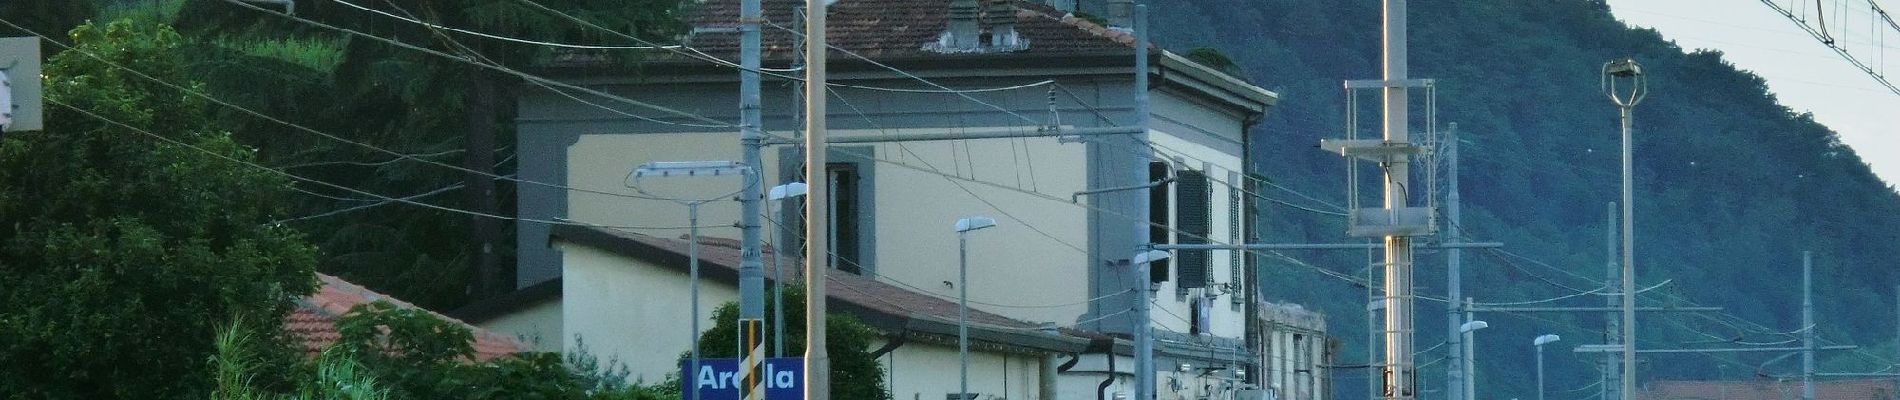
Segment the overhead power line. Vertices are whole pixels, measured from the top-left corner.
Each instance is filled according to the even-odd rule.
[[[421,158],[431,155],[419,155],[404,153],[349,139],[279,118],[226,101],[197,90],[161,79],[60,41],[23,27],[0,17],[0,23],[38,37],[68,51],[72,51],[103,63],[111,67],[125,71],[133,76],[176,90],[191,96],[296,130],[320,136],[330,140],[355,146],[401,159],[517,183],[563,190],[618,197],[647,199],[647,196],[582,188],[503,176],[489,171],[481,171],[443,162]]]
[[[1828,31],[1825,18],[1817,17],[1814,24],[1810,24],[1805,17],[1799,16],[1792,10],[1777,3],[1773,0],[1761,0],[1761,3],[1777,12],[1855,67],[1860,70],[1895,94],[1900,96],[1900,88],[1886,78],[1884,72],[1877,69],[1850,52],[1848,44],[1843,43]],[[1865,0],[1876,22],[1885,22],[1885,28],[1900,34],[1900,27],[1888,13],[1872,0]],[[1835,21],[1838,26],[1847,26],[1839,21]],[[1802,13],[1806,13],[1806,6],[1802,5]],[[1825,10],[1818,10],[1820,15],[1825,15]],[[1884,61],[1884,49],[1880,55]],[[1817,1],[1816,8],[1821,6]]]
[[[171,144],[189,149],[215,158],[245,167],[257,169],[287,178],[297,182],[305,182],[379,200],[406,204],[419,207],[486,218],[547,224],[624,229],[685,229],[691,227],[661,226],[621,226],[599,225],[573,222],[514,217],[479,212],[421,202],[411,199],[387,196],[299,175],[220,153],[143,129],[49,97],[44,99],[47,103],[71,110],[87,117]]]
[[[371,40],[457,62],[468,64],[513,76],[522,79],[561,87],[597,96],[705,124],[696,126],[711,128],[739,128],[736,124],[711,118],[701,115],[640,101],[609,93],[553,80],[524,72],[501,65],[470,60],[464,57],[400,41],[369,34],[271,10],[237,0],[222,0],[223,2],[308,25],[339,32],[351,36]]]

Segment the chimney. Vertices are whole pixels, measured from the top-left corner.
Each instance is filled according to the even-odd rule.
[[[1019,41],[1015,29],[1016,16],[1017,10],[1012,0],[986,0],[987,4],[983,16],[983,25],[990,27],[988,46],[995,48],[1008,48],[1015,47]]]
[[[947,43],[942,43],[951,49],[966,50],[972,50],[979,47],[978,7],[977,0],[951,0],[947,16]]]
[[[1109,27],[1114,28],[1129,29],[1133,28],[1134,9],[1135,7],[1134,0],[1107,0],[1107,19]]]

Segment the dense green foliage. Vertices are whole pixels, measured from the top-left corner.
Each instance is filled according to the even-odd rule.
[[[468,59],[521,69],[552,54],[548,47],[497,41],[443,31],[349,7],[344,2],[297,0],[296,16],[333,26],[395,40],[457,56],[439,57],[260,12],[223,0],[31,0],[0,2],[0,17],[53,39],[84,20],[127,18],[143,23],[176,25],[175,51],[182,53],[179,75],[204,83],[196,88],[213,97],[267,115],[268,119],[222,105],[209,108],[214,124],[231,132],[237,142],[257,148],[257,161],[299,175],[379,194],[505,217],[512,214],[513,181],[503,178],[513,176],[512,93],[519,80],[471,64]],[[447,309],[465,304],[471,297],[513,290],[512,221],[419,207],[306,182],[296,182],[297,194],[285,199],[289,212],[277,219],[309,233],[320,250],[318,269],[430,308]],[[346,2],[412,19],[495,34],[566,42],[625,45],[631,41],[515,0],[443,1],[420,0],[358,1]],[[616,32],[669,43],[684,28],[676,16],[682,3],[677,0],[536,0],[539,4]],[[269,119],[275,119],[404,155],[392,154],[320,136]],[[630,52],[604,54],[632,63]],[[186,98],[187,94],[163,89],[160,95]],[[474,269],[488,265],[486,280]]]
[[[216,353],[211,357],[215,386],[209,398],[216,400],[382,400],[388,399],[388,392],[379,381],[363,372],[363,368],[346,352],[337,350],[325,351],[309,366],[311,378],[286,383],[295,387],[296,395],[273,395],[270,390],[260,387],[258,380],[260,374],[275,361],[260,356],[253,351],[258,339],[239,323],[219,332],[215,344]]]
[[[883,368],[870,347],[880,336],[874,328],[847,314],[831,313],[826,318],[826,347],[831,363],[831,398],[838,399],[890,400],[892,396],[886,390]],[[739,358],[738,308],[736,303],[726,303],[713,311],[715,324],[700,335],[702,358]],[[801,354],[806,342],[805,332],[804,293],[802,287],[786,286],[784,292],[786,330],[785,345],[787,354]],[[768,341],[773,320],[773,306],[766,302],[764,325]]]
[[[122,22],[73,28],[70,38],[78,49],[53,55],[46,67],[47,126],[44,131],[7,134],[0,142],[0,395],[21,398],[203,398],[210,386],[205,362],[217,330],[230,324],[232,315],[247,315],[252,329],[275,328],[296,297],[314,288],[315,251],[296,230],[270,222],[284,215],[289,183],[284,177],[201,153],[198,149],[234,160],[254,160],[253,150],[238,143],[209,119],[204,103],[114,69],[101,61],[141,66],[146,74],[191,86],[179,49],[184,39],[167,27]],[[256,352],[279,359],[288,355],[277,335],[264,335]]]
[[[580,400],[661,400],[670,388],[658,386],[630,386],[623,383],[624,376],[602,376],[584,352],[566,360],[553,353],[523,353],[475,362],[474,337],[466,326],[443,319],[425,311],[379,301],[356,306],[337,320],[339,340],[314,361],[298,366],[300,375],[290,379],[295,394],[271,395],[251,383],[256,366],[265,365],[243,352],[248,335],[236,329],[221,334],[214,363],[218,390],[213,399],[226,400],[272,399],[557,399]],[[569,368],[569,362],[586,361],[587,367]]]
[[[1506,242],[1509,251],[1550,264],[1553,268],[1491,252],[1466,251],[1465,293],[1484,303],[1542,299],[1598,288],[1605,275],[1605,204],[1617,199],[1620,154],[1615,110],[1599,90],[1599,69],[1608,59],[1633,56],[1647,69],[1653,94],[1636,109],[1635,174],[1638,283],[1645,287],[1669,280],[1673,283],[1640,299],[1644,305],[1675,303],[1682,296],[1768,328],[1683,314],[1640,315],[1642,346],[1675,348],[1730,341],[1781,342],[1799,327],[1800,251],[1815,251],[1819,332],[1824,337],[1875,348],[1870,352],[1891,359],[1894,326],[1890,316],[1900,271],[1880,264],[1900,255],[1900,197],[1825,127],[1779,104],[1762,79],[1728,64],[1719,52],[1681,49],[1653,31],[1627,27],[1599,0],[1541,1],[1413,2],[1410,6],[1411,77],[1438,79],[1440,120],[1461,126],[1465,235],[1471,239]],[[1344,204],[1344,160],[1313,148],[1320,138],[1340,136],[1344,113],[1341,80],[1379,78],[1380,12],[1377,1],[1338,2],[1210,0],[1153,2],[1158,41],[1173,49],[1209,46],[1221,49],[1241,66],[1249,79],[1284,96],[1254,133],[1256,169],[1275,183],[1334,204]],[[1533,398],[1529,340],[1540,333],[1562,333],[1568,345],[1600,343],[1600,315],[1483,316],[1493,327],[1479,334],[1479,385],[1486,398]],[[1357,364],[1363,361],[1364,289],[1288,263],[1268,261],[1262,286],[1272,300],[1300,302],[1330,312],[1332,329],[1346,345],[1335,364]],[[1751,378],[1758,364],[1778,354],[1645,355],[1644,378]],[[1342,219],[1265,203],[1266,242],[1331,242],[1343,239]],[[1552,349],[1552,394],[1594,383],[1598,374],[1588,359]],[[1365,276],[1365,253],[1291,252],[1323,268]],[[1418,346],[1425,349],[1444,339],[1443,303],[1421,300]],[[1418,253],[1418,283],[1426,295],[1444,295],[1444,253]],[[1863,371],[1883,368],[1863,355],[1843,352],[1824,354],[1824,370]],[[1339,398],[1362,398],[1364,370],[1335,370]],[[1426,397],[1442,394],[1443,362],[1425,367],[1419,383]],[[1269,186],[1262,194],[1317,208],[1330,207]],[[1376,129],[1377,98],[1362,98],[1362,125]],[[1583,296],[1558,305],[1602,305],[1603,297]],[[1784,374],[1799,363],[1781,362],[1762,372]],[[1419,356],[1421,365],[1444,355],[1437,350]],[[1592,389],[1556,397],[1588,396]]]
[[[243,142],[257,146],[268,163],[298,174],[384,195],[502,216],[513,215],[513,182],[453,168],[513,176],[512,93],[519,80],[475,66],[462,58],[443,58],[259,12],[221,0],[162,0],[181,3],[170,16],[193,41],[193,73],[209,77],[211,94],[265,114],[350,140],[409,155],[409,159],[287,128],[276,123],[224,108],[222,121]],[[462,305],[471,298],[513,290],[512,226],[510,221],[399,204],[314,185],[298,185],[308,193],[295,199],[296,215],[285,222],[313,233],[322,252],[319,269],[429,308],[446,309]],[[568,42],[627,45],[629,41],[515,0],[443,1],[420,0],[354,1],[348,3],[416,20],[499,35]],[[550,54],[551,48],[478,38],[358,10],[340,1],[299,1],[296,16],[469,59],[522,69]],[[669,43],[683,28],[676,18],[679,0],[536,0],[540,4],[615,31]],[[485,279],[476,268],[491,266]]]

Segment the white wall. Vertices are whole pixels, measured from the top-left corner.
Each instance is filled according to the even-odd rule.
[[[878,280],[945,298],[957,297],[955,287],[943,284],[957,279],[957,237],[952,227],[955,220],[974,213],[995,218],[999,226],[972,233],[970,245],[970,297],[973,308],[1027,321],[1072,323],[1087,310],[1087,246],[1086,209],[1067,202],[1072,193],[1086,189],[1086,147],[1078,143],[1063,144],[1052,138],[1027,138],[835,145],[855,149],[867,146],[879,161],[868,164],[873,170],[875,266]],[[569,184],[574,187],[630,195],[638,193],[623,184],[632,166],[651,161],[734,160],[739,156],[736,134],[584,134],[569,150]],[[569,192],[569,218],[609,226],[674,227],[686,225],[686,208],[675,203],[582,192]],[[740,179],[648,178],[640,183],[654,194],[697,193],[708,196],[740,187]],[[702,236],[737,238],[738,203],[721,200],[700,206]],[[833,137],[943,133],[945,129],[833,130]],[[764,151],[765,176],[778,177],[777,149]],[[628,229],[639,233],[668,238],[684,235],[684,229]],[[1032,128],[971,128],[961,132],[1030,132]],[[834,162],[862,161],[854,157],[833,157]]]
[[[694,336],[690,329],[690,295],[688,275],[684,271],[656,266],[587,246],[564,244],[560,246],[564,256],[562,318],[565,324],[562,348],[572,351],[577,347],[576,335],[584,341],[589,351],[603,362],[615,358],[626,364],[636,381],[656,382],[677,371],[678,356],[689,350]],[[727,285],[703,281],[701,287],[701,329],[712,328],[711,311],[720,304],[736,300],[736,289]]]
[[[631,198],[625,196],[646,196],[628,186],[628,175],[636,165],[661,161],[739,160],[740,150],[736,133],[682,133],[678,134],[584,134],[568,150],[568,186],[579,189],[568,191],[568,218],[597,225],[640,227],[670,227],[665,229],[628,229],[635,232],[659,237],[676,238],[687,231],[676,227],[687,226],[688,208],[672,201]],[[697,198],[717,198],[734,192],[747,183],[743,179],[734,177],[705,178],[641,178],[641,187],[660,197]],[[738,204],[732,201],[714,201],[700,207],[701,235],[713,237],[737,238]],[[768,167],[775,165],[776,151],[764,151],[765,163]]]
[[[590,352],[604,362],[613,357],[627,364],[634,380],[656,382],[677,371],[676,358],[690,347],[688,323],[683,322],[689,313],[687,274],[671,268],[664,268],[587,246],[562,244],[565,261],[562,316],[568,335],[562,343],[568,351],[575,348],[574,334],[584,339]],[[914,339],[884,357],[888,384],[897,398],[941,399],[958,388],[958,353],[953,341],[949,345]],[[1038,356],[996,353],[973,348],[970,367],[972,391],[987,394],[1008,393],[1008,399],[1037,399]],[[711,309],[736,299],[736,290],[729,285],[707,281],[701,287],[702,329],[711,329]],[[883,346],[873,342],[872,348]]]
[[[1170,133],[1155,131],[1150,135],[1159,159],[1166,159],[1178,169],[1187,168],[1207,173],[1209,179],[1212,223],[1209,238],[1212,243],[1239,243],[1230,233],[1229,227],[1238,222],[1229,212],[1230,197],[1233,191],[1245,185],[1231,180],[1229,172],[1243,170],[1241,157]],[[1178,283],[1171,279],[1159,286],[1154,320],[1158,326],[1178,332],[1188,332],[1188,323],[1182,319],[1191,317],[1188,300],[1176,296]],[[1242,292],[1220,294],[1211,306],[1210,329],[1213,335],[1237,339],[1244,334],[1244,308],[1236,311],[1229,296],[1241,296]],[[1242,277],[1233,275],[1232,263],[1228,251],[1211,251],[1209,255],[1209,275],[1214,284],[1208,289],[1220,293],[1215,286],[1240,281]],[[1169,221],[1179,221],[1171,215]],[[1171,204],[1178,204],[1178,200],[1171,200]]]
[[[515,338],[525,345],[527,350],[539,352],[559,352],[563,350],[562,300],[558,297],[533,304],[525,308],[492,318],[476,325],[486,330]]]
[[[1320,333],[1304,329],[1291,329],[1268,321],[1265,355],[1266,363],[1264,385],[1276,391],[1278,398],[1290,400],[1314,400],[1327,397],[1319,391],[1325,387],[1328,375],[1323,367],[1326,336]],[[1294,335],[1299,335],[1303,338],[1296,344]],[[1312,372],[1303,374],[1302,370]]]
[[[1132,371],[1134,362],[1132,357],[1124,356],[1117,356],[1114,375],[1116,379],[1102,393],[1102,397],[1098,399],[1096,395],[1098,386],[1109,374],[1105,355],[1098,354],[1082,354],[1076,364],[1067,372],[1061,373],[1058,378],[1058,393],[1061,400],[1082,400],[1086,399],[1107,400],[1114,400],[1117,393],[1122,394],[1132,400],[1135,387]]]
[[[947,345],[913,340],[880,358],[887,371],[886,381],[894,399],[913,399],[938,400],[959,391],[959,362],[958,351],[953,341]],[[1032,355],[984,352],[973,347],[970,357],[970,392],[980,394],[979,399],[1035,400],[1041,398],[1039,394],[1038,356]]]
[[[878,146],[878,157],[923,169],[919,170],[888,163],[876,164],[876,228],[879,279],[947,298],[957,297],[956,287],[942,283],[958,281],[958,238],[952,226],[957,219],[975,214],[995,218],[998,226],[969,233],[969,292],[972,308],[1028,321],[1070,324],[1087,311],[1088,238],[1086,209],[1067,202],[1072,193],[1086,189],[1086,146],[1078,143],[1063,144],[1052,138],[919,142]],[[946,178],[934,172],[939,171],[962,178]],[[1034,195],[989,184],[1039,193]],[[854,132],[850,135],[872,135],[876,132]]]

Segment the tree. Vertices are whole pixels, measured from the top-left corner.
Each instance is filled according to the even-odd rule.
[[[590,28],[519,0],[483,0],[299,1],[298,16],[467,58],[450,60],[370,40],[347,39],[342,34],[243,9],[222,0],[183,0],[177,20],[186,35],[201,39],[199,73],[212,78],[214,94],[300,124],[335,133],[347,139],[475,171],[511,176],[513,90],[521,81],[472,65],[483,61],[525,70],[553,53],[549,47],[497,41],[429,27],[356,9],[369,7],[403,18],[505,36],[564,42],[631,44],[622,38]],[[512,226],[503,220],[381,203],[321,187],[303,188],[323,194],[299,198],[293,225],[319,234],[322,270],[432,309],[456,308],[471,299],[512,291]],[[239,139],[265,149],[265,158],[315,178],[393,196],[427,195],[416,200],[494,215],[508,216],[514,186],[493,176],[415,162],[297,132],[287,138],[281,126],[264,124],[249,116],[232,116]],[[686,27],[677,19],[680,0],[535,0],[539,4],[619,32],[659,42],[673,42]],[[266,83],[294,89],[289,96],[257,96],[254,87]],[[615,52],[616,59],[632,59],[631,52]]]
[[[314,399],[501,399],[660,400],[664,397],[658,387],[630,386],[602,379],[591,361],[584,367],[570,368],[567,362],[591,358],[583,353],[567,360],[554,353],[519,353],[483,361],[474,361],[473,334],[467,327],[422,310],[379,301],[356,306],[336,320],[339,338],[316,359],[297,369],[288,388],[295,392],[261,389],[251,384],[258,361],[242,350],[248,346],[237,345],[251,336],[235,327],[220,334],[214,373],[218,384],[215,400]]]
[[[292,299],[314,289],[315,251],[296,230],[269,223],[285,213],[287,180],[278,175],[201,153],[198,149],[238,160],[253,160],[252,150],[234,142],[228,133],[213,128],[200,101],[110,66],[93,55],[120,65],[138,65],[146,75],[195,87],[185,76],[178,48],[182,38],[168,27],[117,21],[105,25],[85,24],[70,32],[77,51],[60,52],[46,64],[47,128],[43,131],[0,136],[0,393],[27,398],[177,398],[206,396],[212,381],[205,372],[215,333],[239,314],[254,327],[275,326],[292,307]],[[261,352],[284,355],[279,337],[268,337]],[[136,129],[182,143],[176,144],[142,135]]]
[[[875,328],[848,314],[831,313],[827,315],[826,347],[831,363],[831,397],[837,399],[889,400],[892,396],[885,389],[883,367],[869,347],[880,335]],[[738,357],[738,304],[729,302],[715,309],[713,315],[715,325],[700,335],[702,358],[725,358]],[[785,343],[789,353],[799,353],[806,346],[804,305],[806,296],[802,287],[787,286],[784,290],[785,317],[787,321]],[[768,301],[766,305],[764,326],[772,326],[773,307]]]

